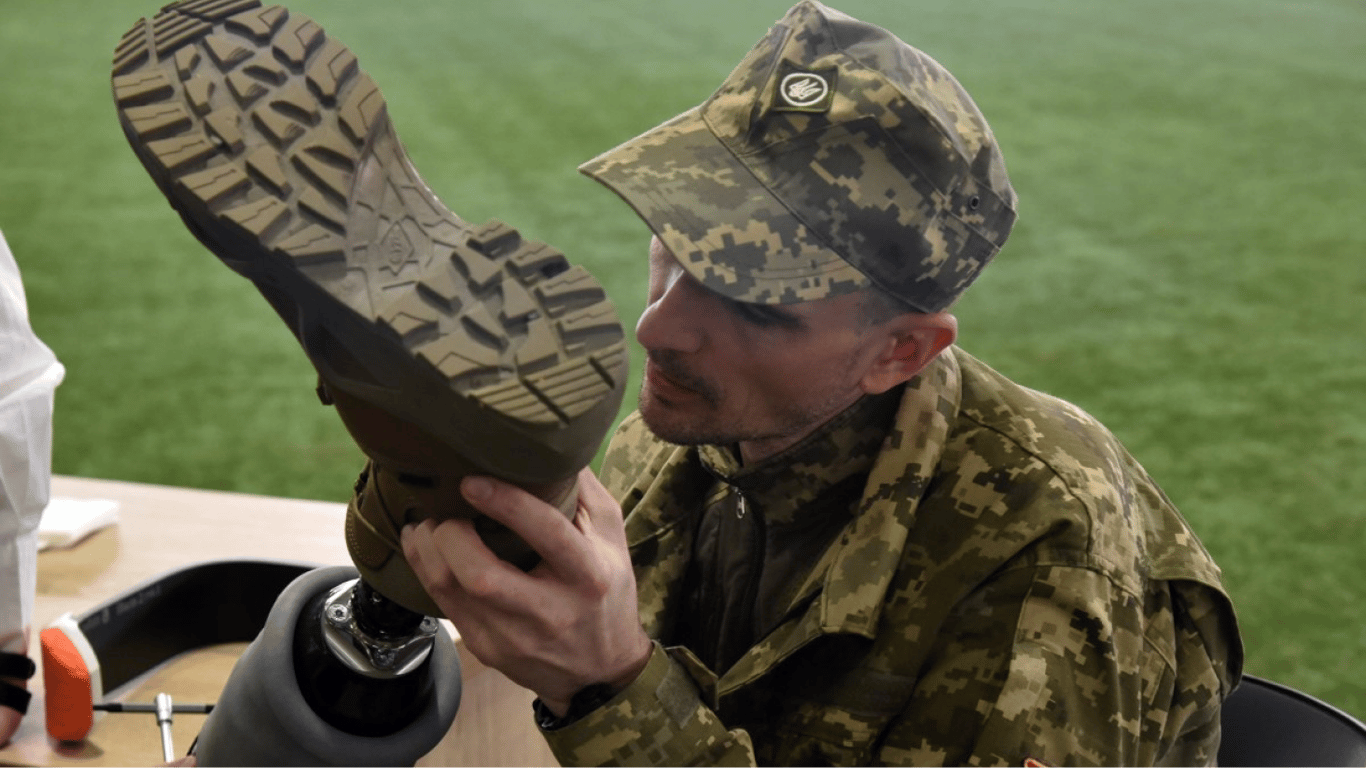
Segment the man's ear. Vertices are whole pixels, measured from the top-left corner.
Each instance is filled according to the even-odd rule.
[[[929,314],[906,314],[893,318],[880,328],[883,334],[879,355],[861,380],[861,385],[866,394],[879,394],[916,376],[945,349],[955,342],[957,335],[957,321],[955,316],[946,312]]]

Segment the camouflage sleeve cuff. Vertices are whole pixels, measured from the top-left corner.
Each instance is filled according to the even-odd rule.
[[[656,642],[646,667],[633,683],[602,706],[570,724],[541,732],[562,766],[619,765],[754,765],[754,759],[748,735],[743,731],[729,732],[710,709],[702,703],[696,685],[680,665]]]

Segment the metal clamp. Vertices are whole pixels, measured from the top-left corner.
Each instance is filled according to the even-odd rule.
[[[329,592],[322,609],[322,635],[329,648],[348,668],[372,678],[387,679],[402,676],[416,669],[430,654],[438,627],[437,619],[429,616],[424,618],[412,636],[391,641],[376,638],[363,631],[357,624],[352,607],[355,589],[359,578],[338,585]]]

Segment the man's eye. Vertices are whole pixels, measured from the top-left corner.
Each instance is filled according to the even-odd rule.
[[[742,320],[756,327],[763,328],[771,328],[778,327],[790,329],[800,329],[803,325],[801,320],[786,313],[779,309],[766,305],[734,301],[729,301],[729,306]]]

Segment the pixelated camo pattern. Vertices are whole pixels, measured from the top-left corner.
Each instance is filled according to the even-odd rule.
[[[1015,221],[1016,196],[1006,176],[1005,165],[986,120],[960,84],[939,63],[881,29],[809,0],[791,9],[749,53],[708,102],[584,164],[581,170],[615,191],[631,204],[688,270],[707,287],[739,301],[773,304],[798,302],[846,293],[875,283],[924,312],[940,311],[952,303],[1003,245]],[[795,71],[826,72],[834,83],[830,110],[813,113],[782,110],[777,91],[783,75]]]
[[[642,620],[660,644],[645,673],[615,701],[546,738],[563,764],[967,764],[1019,765],[1030,758],[1050,764],[1213,764],[1218,749],[1220,705],[1241,674],[1242,650],[1231,605],[1221,588],[1218,569],[1177,511],[1111,434],[1077,407],[1016,385],[954,347],[906,387],[898,414],[860,495],[859,514],[813,570],[782,623],[719,678],[684,647],[670,647],[669,636],[685,601],[678,591],[692,548],[691,521],[702,503],[699,490],[712,482],[692,449],[660,443],[634,415],[619,431],[603,464],[602,478],[628,511],[627,531],[637,569]]]

